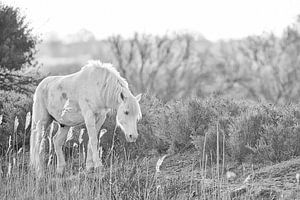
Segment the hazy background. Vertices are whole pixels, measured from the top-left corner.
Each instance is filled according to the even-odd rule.
[[[56,0],[49,1],[33,0],[4,0],[5,3],[19,8],[32,28],[34,34],[38,35],[41,42],[37,46],[38,52],[36,56],[39,66],[39,71],[45,75],[67,74],[77,71],[90,59],[100,59],[104,62],[112,62],[129,82],[134,92],[149,92],[166,101],[175,98],[180,98],[190,96],[207,96],[213,94],[217,94],[268,101],[275,103],[284,103],[297,100],[300,95],[300,91],[297,86],[299,69],[299,20],[297,16],[300,12],[300,1],[294,0],[263,0],[241,1],[235,0],[219,1],[215,0],[211,1],[169,1],[140,1],[136,0],[124,1],[96,1],[88,0],[84,1]]]
[[[35,32],[41,35],[44,40],[55,35],[59,38],[69,42],[73,40],[72,35],[83,29],[89,30],[95,35],[96,39],[104,39],[112,35],[119,34],[126,38],[132,36],[135,32],[158,35],[163,35],[167,33],[186,31],[202,34],[206,38],[213,41],[220,39],[235,39],[244,37],[255,34],[260,34],[265,31],[274,33],[280,35],[285,27],[293,22],[300,10],[300,2],[296,0],[254,0],[250,1],[228,0],[225,1],[217,0],[206,1],[202,0],[166,0],[162,1],[156,0],[149,1],[143,0],[130,0],[126,1],[114,0],[106,1],[100,0],[96,1],[92,0],[79,1],[65,0],[53,0],[49,1],[41,0],[4,0],[3,2],[9,5],[20,7],[33,27]]]

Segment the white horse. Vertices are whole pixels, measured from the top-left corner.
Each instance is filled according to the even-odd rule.
[[[137,121],[142,118],[139,102],[141,98],[141,94],[134,96],[129,90],[127,81],[123,78],[111,64],[103,63],[99,61],[91,61],[78,72],[65,76],[51,76],[44,79],[38,86],[35,91],[32,115],[32,122],[30,142],[30,163],[40,176],[42,172],[42,159],[40,155],[41,147],[40,149],[41,140],[45,131],[53,120],[57,121],[60,125],[60,131],[53,137],[55,151],[57,155],[57,172],[62,174],[66,164],[62,150],[62,146],[66,139],[68,131],[71,126],[76,126],[85,123],[89,137],[86,167],[89,171],[92,167],[98,168],[102,165],[97,148],[98,139],[97,134],[104,122],[107,114],[111,109],[117,109],[116,121],[118,126],[122,129],[128,142],[135,142],[138,136],[137,127]]]

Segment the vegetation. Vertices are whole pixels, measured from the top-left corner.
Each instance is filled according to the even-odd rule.
[[[28,66],[30,70],[35,66],[34,62],[35,46],[37,42],[24,18],[17,9],[0,4],[0,68],[4,71],[0,72],[0,199],[7,199],[96,199],[231,199],[237,194],[231,192],[234,185],[225,175],[232,167],[243,168],[241,176],[253,174],[257,167],[277,164],[274,169],[261,169],[252,180],[260,180],[258,176],[265,176],[269,170],[275,177],[284,174],[279,170],[296,172],[300,168],[293,159],[300,155],[300,108],[298,101],[300,95],[299,78],[300,34],[299,30],[300,18],[292,25],[287,28],[281,37],[276,37],[272,33],[236,40],[212,42],[204,38],[186,33],[168,36],[137,35],[128,39],[116,36],[98,42],[90,32],[80,31],[79,38],[68,44],[56,39],[41,45],[41,56],[50,55],[55,64],[48,69],[42,67],[41,72],[45,74],[64,74],[76,71],[89,59],[100,59],[104,62],[112,62],[128,81],[134,93],[145,93],[140,103],[143,117],[138,124],[139,137],[136,143],[127,143],[122,132],[118,128],[115,134],[115,112],[110,113],[103,127],[107,129],[109,134],[105,134],[101,141],[103,152],[102,158],[104,166],[103,173],[82,173],[80,169],[82,158],[72,143],[65,149],[74,152],[68,158],[68,167],[63,177],[56,176],[53,165],[48,166],[47,173],[43,179],[38,179],[28,167],[28,140],[30,119],[26,117],[31,110],[33,90],[41,77],[33,71],[23,69]],[[253,183],[239,199],[259,199]],[[281,192],[270,190],[264,192],[270,199],[279,198]],[[112,143],[116,144],[111,152]],[[61,58],[63,63],[57,63]]]
[[[12,90],[19,93],[23,93],[29,95],[33,92],[33,87],[39,82],[30,74],[24,75],[24,72],[20,72],[15,70],[20,70],[29,67],[33,67],[37,65],[36,61],[34,60],[34,56],[36,52],[36,45],[38,41],[37,37],[33,35],[28,23],[26,23],[25,17],[21,14],[19,9],[4,5],[0,1],[0,90],[8,91]]]
[[[224,149],[220,149],[220,153],[225,155],[226,160],[241,163],[275,163],[290,159],[300,155],[300,137],[298,133],[299,129],[300,109],[298,105],[280,106],[275,106],[271,104],[258,103],[217,97],[204,99],[195,99],[191,98],[186,100],[172,101],[166,104],[161,103],[157,98],[146,95],[141,103],[144,118],[139,124],[138,128],[141,136],[130,153],[139,152],[147,156],[147,150],[151,152],[154,150],[158,153],[175,153],[182,152],[193,149],[199,152],[200,160],[203,152],[208,156],[208,158],[215,161],[217,156],[217,134],[219,134],[219,145],[224,147]],[[124,141],[124,145],[128,145]]]
[[[90,198],[109,199],[184,199],[194,195],[201,199],[230,199],[233,194],[231,189],[225,189],[231,185],[224,174],[229,168],[231,162],[240,165],[266,165],[292,159],[300,155],[300,138],[299,134],[300,108],[296,105],[282,106],[246,101],[240,101],[218,97],[203,99],[189,99],[178,101],[172,101],[166,104],[151,95],[144,95],[141,103],[144,119],[138,123],[138,129],[140,136],[135,144],[126,143],[123,134],[117,131],[115,139],[115,147],[111,153],[110,146],[113,134],[106,134],[102,142],[106,144],[103,148],[103,156],[104,170],[99,174],[85,174],[78,171],[81,164],[80,156],[75,153],[68,157],[68,168],[63,179],[55,176],[54,165],[49,167],[45,179],[37,180],[27,166],[27,153],[10,153],[6,155],[2,168],[3,172],[1,190],[2,198],[24,198],[18,195],[25,195],[25,198],[36,198],[36,193],[46,199],[53,198],[92,199]],[[170,175],[168,171],[160,171],[155,165],[159,157],[164,154],[168,154],[170,170],[173,170],[178,163],[184,161],[179,169],[181,173]],[[115,125],[113,113],[103,126],[112,133]],[[240,198],[244,199],[255,198],[249,190]],[[24,131],[25,127],[11,130]],[[180,160],[177,155],[185,155]],[[8,171],[12,171],[10,176],[6,175]],[[111,156],[114,156],[111,164]],[[10,170],[8,166],[13,166]]]
[[[2,118],[2,122],[0,126],[0,154],[3,155],[5,154],[9,144],[8,143],[10,135],[17,146],[16,142],[17,143],[22,143],[24,137],[28,138],[30,133],[28,129],[26,132],[24,132],[26,113],[31,111],[32,100],[33,99],[23,94],[21,94],[14,92],[0,91],[0,109]],[[16,134],[14,134],[14,122],[16,117],[18,118],[19,124]],[[18,145],[19,147],[22,145]]]
[[[271,33],[266,33],[237,40],[211,42],[200,36],[186,33],[180,34],[161,36],[144,35],[138,34],[131,38],[125,39],[120,36],[115,36],[106,40],[98,41],[92,38],[88,40],[77,40],[76,42],[67,44],[57,39],[50,40],[40,46],[42,56],[45,66],[41,71],[47,74],[65,74],[79,70],[81,66],[85,64],[87,59],[100,59],[104,62],[112,62],[129,82],[135,93],[152,93],[165,102],[175,99],[179,99],[192,96],[203,97],[209,96],[213,93],[238,98],[245,98],[257,101],[264,101],[279,104],[293,102],[297,103],[299,98],[299,77],[300,34],[299,29],[300,19],[286,29],[280,38]]]
[[[25,65],[32,65],[34,60],[35,48],[36,42],[37,44],[37,39],[32,35],[31,30],[25,20],[25,16],[21,16],[19,9],[8,6],[1,3],[0,6],[0,58],[1,56],[0,63],[0,68],[3,69],[13,70],[17,70],[21,69]]]

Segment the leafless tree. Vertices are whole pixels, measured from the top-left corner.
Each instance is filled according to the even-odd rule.
[[[193,36],[186,34],[172,36],[154,37],[150,35],[140,35],[136,34],[132,39],[125,40],[118,36],[110,38],[109,42],[113,53],[113,59],[115,61],[121,72],[129,81],[135,85],[138,92],[149,92],[157,95],[165,100],[169,100],[172,98],[190,94],[200,84],[197,84],[202,78],[200,74],[206,59],[203,55],[200,59],[199,52],[194,48],[195,40]]]
[[[272,34],[266,34],[258,36],[252,36],[242,40],[238,41],[223,42],[220,46],[220,50],[221,58],[217,66],[218,73],[223,75],[223,84],[219,89],[223,91],[229,91],[233,93],[245,93],[246,96],[256,100],[260,99],[275,103],[285,103],[291,101],[297,101],[297,99],[300,95],[300,87],[298,86],[300,69],[300,33],[294,24],[293,26],[287,28],[283,36],[281,37],[277,37]]]

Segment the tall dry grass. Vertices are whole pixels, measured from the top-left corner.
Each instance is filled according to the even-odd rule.
[[[24,149],[18,152],[10,146],[2,164],[5,169],[0,179],[0,199],[106,199],[200,199],[232,199],[231,189],[227,179],[224,176],[225,159],[220,167],[219,164],[223,155],[217,154],[217,162],[207,159],[212,157],[205,154],[206,140],[204,140],[202,157],[193,157],[192,165],[186,167],[188,171],[185,170],[172,176],[168,173],[170,169],[162,168],[165,162],[172,157],[176,157],[176,155],[166,155],[154,158],[148,157],[132,160],[133,159],[119,160],[114,154],[114,143],[111,148],[109,164],[107,162],[103,171],[95,173],[87,173],[81,172],[71,167],[80,163],[80,155],[73,154],[69,160],[65,175],[60,176],[55,173],[55,167],[52,165],[48,166],[44,175],[42,178],[37,178],[35,174],[28,165],[29,155]],[[224,148],[224,143],[222,143],[223,147],[220,147],[220,142],[217,142],[217,152],[220,152],[220,148]],[[29,124],[30,113],[26,119],[26,124]],[[216,123],[218,139],[219,138],[218,123]],[[194,167],[196,163],[200,164],[199,168]],[[14,124],[18,126],[17,117]],[[246,194],[242,199],[248,199]],[[16,141],[10,141],[11,144]],[[202,176],[198,176],[199,172]]]

